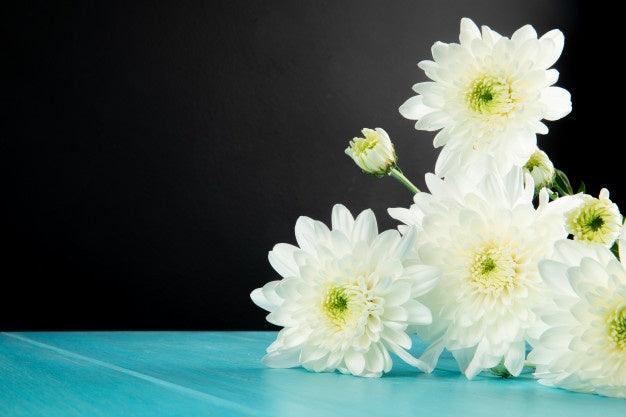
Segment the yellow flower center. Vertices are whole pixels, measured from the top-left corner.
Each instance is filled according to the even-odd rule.
[[[545,164],[544,163],[541,153],[539,151],[535,151],[531,156],[526,163],[524,167],[525,168],[530,171],[535,168],[540,167]]]
[[[379,142],[379,137],[377,132],[372,130],[364,130],[364,138],[354,138],[351,144],[351,146],[356,154],[359,155],[363,154],[363,153],[376,147]]]
[[[475,250],[471,258],[469,269],[470,276],[469,280],[473,287],[478,291],[484,293],[490,293],[499,292],[505,289],[509,289],[517,284],[517,277],[519,270],[519,261],[516,255],[508,245],[500,245],[494,242],[488,242]]]
[[[614,345],[615,349],[622,351],[626,351],[626,307],[622,307],[616,309],[613,313],[609,314],[607,321],[608,323],[608,335],[610,340]]]
[[[512,91],[511,84],[506,78],[495,76],[484,75],[475,79],[469,86],[466,93],[466,98],[469,108],[476,113],[483,115],[506,115],[512,111],[515,105],[515,101],[512,96]]]
[[[322,308],[328,319],[335,324],[340,324],[344,323],[349,312],[350,296],[344,287],[332,286],[327,291],[323,303]]]
[[[611,220],[610,203],[602,200],[593,198],[583,204],[578,208],[570,212],[567,216],[567,224],[569,232],[573,235],[576,240],[597,243],[608,243],[609,236],[613,231]]]

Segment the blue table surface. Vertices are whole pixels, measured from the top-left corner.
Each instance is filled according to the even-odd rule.
[[[269,416],[273,417],[348,416],[526,416],[619,416],[626,417],[626,401],[547,388],[535,382],[528,372],[515,379],[502,379],[484,373],[469,382],[460,374],[451,356],[445,352],[432,375],[421,373],[395,358],[393,371],[379,379],[365,379],[338,374],[314,374],[301,369],[268,369],[259,362],[266,346],[276,337],[274,332],[24,332],[0,334],[0,417],[143,416]],[[424,348],[416,341],[415,352]]]

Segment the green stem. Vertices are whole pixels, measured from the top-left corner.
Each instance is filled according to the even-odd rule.
[[[416,194],[421,191],[402,173],[400,169],[396,166],[396,167],[391,168],[387,175],[389,175],[397,180],[405,186],[411,193]]]

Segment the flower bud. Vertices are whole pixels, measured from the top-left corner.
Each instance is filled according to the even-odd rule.
[[[349,144],[345,151],[364,172],[379,176],[387,174],[396,164],[397,159],[394,147],[387,133],[381,128],[372,129],[364,128],[362,131],[364,137],[355,137]]]
[[[538,149],[531,155],[524,167],[524,170],[530,173],[534,180],[535,186],[535,190],[538,191],[545,187],[550,187],[555,177],[555,169],[553,164],[546,153]]]

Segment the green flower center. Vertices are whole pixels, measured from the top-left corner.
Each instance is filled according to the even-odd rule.
[[[609,223],[611,218],[611,214],[607,203],[601,200],[593,198],[586,202],[580,207],[574,210],[567,215],[567,224],[569,232],[573,235],[576,240],[598,243],[606,243],[612,230]]]
[[[588,223],[588,227],[593,231],[597,231],[603,226],[605,222],[603,218],[598,215],[590,219]]]
[[[519,268],[519,262],[515,253],[507,246],[502,246],[494,242],[490,242],[480,246],[473,254],[470,261],[469,270],[469,278],[470,282],[475,289],[480,292],[489,293],[498,292],[516,285]]]
[[[525,168],[530,171],[535,168],[541,166],[542,166],[543,162],[541,156],[539,152],[534,152],[531,156],[527,162],[524,167]]]
[[[608,332],[609,338],[616,348],[621,351],[626,351],[626,307],[622,307],[615,310],[608,318]]]
[[[472,82],[466,92],[466,98],[469,108],[475,112],[484,115],[507,115],[513,108],[515,103],[512,97],[512,92],[510,82],[502,77],[498,77],[485,75],[479,77]]]
[[[345,288],[334,286],[329,288],[323,302],[323,311],[330,320],[335,323],[339,323],[344,322],[348,313],[350,298]]]

